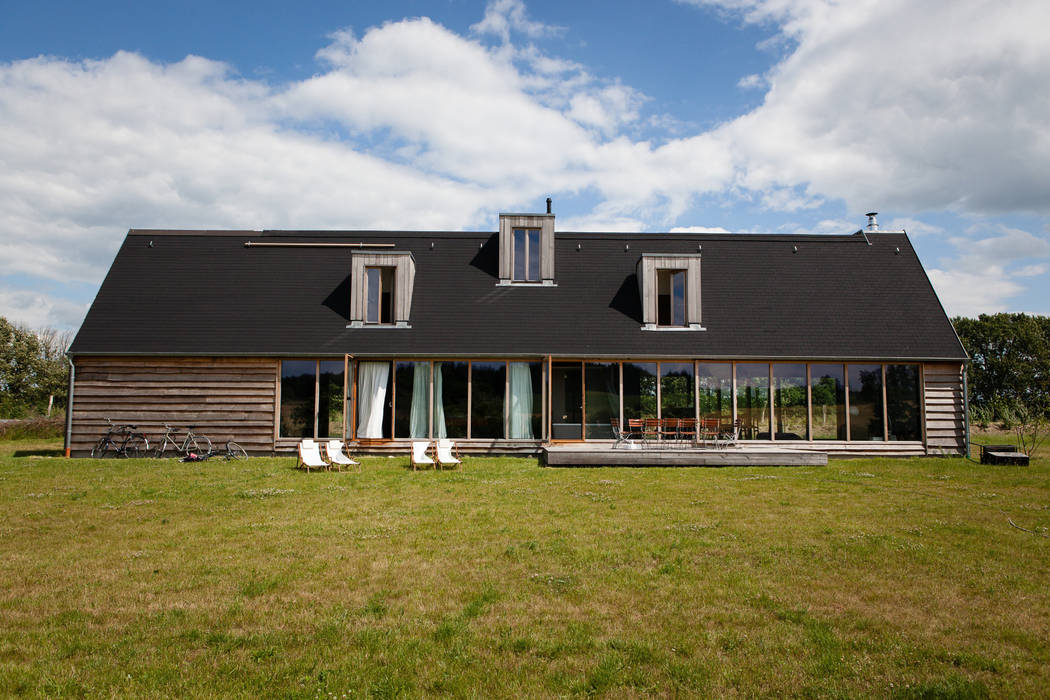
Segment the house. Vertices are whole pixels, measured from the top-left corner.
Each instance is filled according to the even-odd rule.
[[[134,423],[151,436],[163,435],[163,424],[191,425],[216,439],[235,439],[253,454],[290,451],[301,437],[345,437],[374,450],[406,450],[411,437],[456,437],[466,450],[533,454],[552,441],[611,441],[611,419],[641,417],[717,417],[727,425],[740,418],[745,445],[784,444],[830,454],[960,454],[967,448],[963,382],[968,359],[905,233],[869,229],[846,235],[650,234],[556,232],[549,206],[546,214],[500,214],[497,232],[130,230],[68,353],[74,365],[68,449],[85,455],[110,420]]]

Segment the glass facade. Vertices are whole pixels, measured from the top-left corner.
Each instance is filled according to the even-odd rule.
[[[362,439],[426,439],[443,437],[486,440],[612,440],[612,421],[653,418],[714,418],[727,429],[735,416],[741,423],[741,440],[923,441],[921,365],[900,363],[849,363],[674,361],[553,361],[548,384],[546,362],[487,360],[357,360],[353,382],[345,383],[343,360],[281,360],[278,426],[280,438],[323,438],[347,436]],[[355,398],[354,421],[347,421],[345,391]]]
[[[840,364],[810,364],[813,422],[813,440],[846,440],[846,410],[844,365]]]
[[[585,437],[589,439],[610,439],[614,437],[611,426],[611,420],[620,418],[619,363],[606,362],[602,363],[585,363],[585,410],[586,414]]]
[[[883,417],[883,373],[881,364],[848,364],[849,439],[855,441],[884,440]]]
[[[736,369],[737,392],[736,390],[737,414],[741,422],[741,439],[770,439],[769,390],[769,363],[736,363]]]
[[[807,382],[806,373],[806,365],[801,363],[773,363],[773,370],[775,440],[808,440]]]

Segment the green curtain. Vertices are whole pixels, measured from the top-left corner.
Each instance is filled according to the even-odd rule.
[[[443,389],[442,368],[444,363],[438,362],[434,364],[435,377],[434,375],[434,394],[433,401],[434,413],[433,417],[434,423],[434,437],[439,439],[448,437],[447,436],[443,403]]]

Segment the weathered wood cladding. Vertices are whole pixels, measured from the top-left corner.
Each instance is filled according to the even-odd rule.
[[[923,365],[924,411],[927,454],[961,454],[965,452],[966,444],[963,387],[963,365],[959,363],[928,363]]]
[[[540,272],[541,282],[553,283],[555,274],[554,214],[499,214],[499,279],[501,284],[509,284],[513,277],[514,254],[513,235],[514,228],[538,228],[540,232]]]
[[[363,322],[366,316],[367,292],[365,271],[367,267],[387,267],[394,268],[394,323],[408,323],[410,319],[412,297],[415,277],[415,265],[411,252],[392,252],[390,253],[353,253],[351,260],[351,284],[350,317],[352,321]]]
[[[196,426],[194,430],[211,438],[216,447],[228,440],[234,440],[250,453],[271,453],[274,447],[274,426],[276,406],[278,361],[266,358],[166,358],[80,357],[75,360],[76,372],[73,405],[73,427],[71,449],[75,455],[87,453],[107,428],[107,418],[117,424],[130,423],[146,434],[152,445],[164,437],[166,423],[176,427]]]
[[[686,323],[691,326],[699,326],[701,322],[701,254],[654,255],[643,254],[639,260],[636,271],[639,285],[639,292],[642,300],[643,320],[646,325],[655,326],[658,321],[658,303],[657,270],[686,270]]]

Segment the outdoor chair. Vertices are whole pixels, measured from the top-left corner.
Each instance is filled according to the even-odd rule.
[[[684,441],[688,440],[691,446],[696,443],[697,435],[697,420],[694,418],[685,418],[679,419],[678,430],[678,439]]]
[[[678,440],[679,436],[679,419],[675,418],[668,418],[659,420],[659,430],[660,438],[665,441],[672,444]]]
[[[431,443],[427,441],[413,441],[411,444],[412,449],[411,458],[411,463],[414,471],[419,467],[431,467],[435,466],[435,461],[427,453],[431,446]]]
[[[329,440],[324,444],[325,454],[333,466],[339,469],[343,467],[356,467],[359,472],[361,468],[360,463],[356,461],[344,452],[344,443],[339,440]]]
[[[630,438],[629,433],[625,434],[621,428],[621,424],[618,419],[612,418],[610,423],[615,440],[614,449],[621,446],[629,446]]]
[[[735,446],[739,438],[742,427],[742,420],[738,418],[729,427],[729,429],[720,433],[716,446],[726,447]]]
[[[447,465],[457,468],[463,462],[459,459],[458,448],[452,440],[448,439],[439,439],[436,444],[437,465],[442,468]]]
[[[627,431],[626,436],[628,441],[635,438],[644,441],[643,420],[633,418],[627,420]]]
[[[298,446],[298,455],[297,468],[305,468],[308,473],[311,468],[320,469],[330,469],[330,462],[326,460],[321,453],[319,444],[311,439],[302,439]]]
[[[643,443],[658,442],[660,438],[661,430],[661,423],[658,419],[652,418],[643,419],[642,434]]]
[[[700,422],[698,438],[705,447],[710,442],[717,446],[720,433],[720,420],[717,418],[703,418]]]

